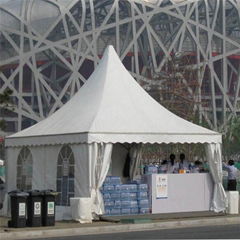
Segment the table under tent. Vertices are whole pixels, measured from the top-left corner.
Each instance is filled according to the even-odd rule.
[[[133,180],[138,168],[141,150],[144,144],[179,143],[200,143],[205,144],[211,174],[214,184],[210,210],[217,212],[225,211],[226,205],[226,196],[222,184],[221,134],[196,125],[177,116],[166,109],[151,97],[133,78],[123,65],[113,47],[109,45],[96,69],[87,81],[69,101],[53,114],[35,125],[6,138],[7,156],[7,192],[17,189],[52,189],[60,192],[56,211],[61,213],[62,220],[69,209],[69,198],[74,197],[85,200],[81,202],[89,212],[86,216],[100,215],[104,213],[103,199],[100,190],[111,165],[113,175],[122,177],[122,170],[126,155],[123,144],[130,146],[130,176]]]

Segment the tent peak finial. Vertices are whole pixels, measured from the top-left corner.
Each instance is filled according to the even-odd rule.
[[[101,62],[109,61],[110,59],[110,62],[118,62],[119,66],[122,66],[122,63],[118,54],[115,49],[113,45],[109,45],[105,48],[102,59],[101,58]],[[107,64],[105,63],[104,63],[105,65]],[[101,64],[100,62],[99,64]],[[105,59],[107,60],[104,60]]]
[[[116,50],[115,50],[113,45],[108,45],[106,48],[105,52],[112,52],[116,53]]]
[[[107,48],[112,49],[114,49],[113,45],[108,45]]]

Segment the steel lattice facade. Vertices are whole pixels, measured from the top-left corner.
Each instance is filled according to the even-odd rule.
[[[10,109],[5,118],[8,123],[7,133],[16,132],[41,120],[51,114],[69,100],[88,78],[98,63],[106,46],[110,44],[114,46],[125,66],[142,86],[147,89],[151,86],[158,86],[161,82],[152,78],[161,71],[171,52],[183,52],[191,56],[195,65],[201,69],[196,76],[199,84],[198,95],[199,100],[204,102],[200,107],[200,117],[204,118],[213,129],[220,129],[233,116],[240,112],[240,0],[116,0],[0,0],[0,94],[8,87],[13,91],[13,101],[16,108]]]

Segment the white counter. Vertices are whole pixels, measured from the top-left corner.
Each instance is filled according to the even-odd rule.
[[[168,213],[181,212],[204,211],[209,211],[213,192],[213,182],[211,177],[209,173],[190,173],[188,174],[164,174],[167,178],[167,188],[162,192],[164,196],[157,199],[157,194],[159,195],[159,191],[157,192],[156,184],[157,178],[160,174],[146,175],[146,180],[149,186],[150,190],[150,198],[152,205],[152,213]]]

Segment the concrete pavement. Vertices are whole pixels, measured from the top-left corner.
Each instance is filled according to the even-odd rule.
[[[218,214],[210,212],[193,212],[191,213],[158,214],[126,216],[120,217],[106,217],[94,222],[91,224],[82,224],[72,221],[66,221],[56,222],[56,225],[52,227],[45,227],[7,228],[7,218],[0,218],[0,240],[15,239],[27,239],[57,237],[80,235],[123,232],[134,231],[140,231],[162,229],[180,228],[213,225],[240,224],[240,214],[236,215]],[[124,223],[131,219],[135,219],[135,224],[131,223]]]

